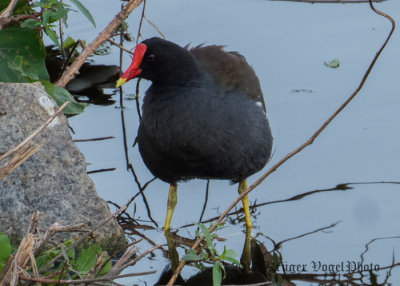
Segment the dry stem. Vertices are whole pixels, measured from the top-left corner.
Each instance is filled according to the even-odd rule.
[[[10,155],[18,150],[24,145],[34,138],[36,136],[54,120],[58,115],[69,103],[68,101],[63,104],[63,105],[59,107],[55,113],[43,124],[31,134],[26,138],[19,144],[4,154],[0,156],[0,162]]]
[[[143,0],[130,0],[114,18],[102,32],[98,35],[96,39],[87,46],[86,46],[82,52],[76,59],[72,65],[68,67],[61,77],[57,82],[56,85],[61,87],[65,87],[68,82],[78,73],[79,69],[83,64],[88,57],[105,41],[109,39],[124,19],[125,20],[131,13],[131,12],[141,4]]]
[[[0,162],[2,161],[14,153],[15,154],[6,165],[0,168],[0,180],[9,174],[42,147],[42,145],[31,144],[30,141],[49,125],[69,103],[68,101],[61,105],[57,110],[50,118],[32,133],[19,144],[13,148],[12,148],[4,154],[0,156]]]
[[[7,18],[10,16],[14,9],[16,4],[17,4],[18,0],[12,0],[4,11],[0,16],[0,30],[2,29],[7,22]]]

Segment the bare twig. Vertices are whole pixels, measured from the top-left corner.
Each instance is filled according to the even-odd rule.
[[[201,223],[203,218],[203,216],[205,212],[208,200],[209,190],[210,180],[207,180],[206,189],[205,200],[204,202],[202,211],[199,219],[199,223]]]
[[[110,39],[106,40],[111,43],[111,44],[116,46],[122,50],[132,55],[133,55],[133,52],[132,51],[125,48],[121,45],[114,41]]]
[[[150,249],[147,250],[133,260],[126,263],[121,267],[125,268],[129,266],[133,265],[148,254],[161,247],[161,245],[156,245]]]
[[[104,169],[100,169],[89,171],[88,170],[87,174],[91,174],[105,172],[114,171],[117,169],[115,168],[102,168]]]
[[[37,252],[41,247],[45,245],[48,240],[57,233],[62,232],[90,232],[92,231],[88,229],[84,229],[85,225],[86,224],[66,225],[64,226],[59,223],[54,223],[54,224],[50,226],[35,247],[34,252]]]
[[[116,263],[113,267],[105,276],[106,277],[110,277],[115,276],[122,272],[124,269],[123,265],[127,263],[127,262],[132,256],[136,254],[139,249],[137,246],[133,245],[132,245],[128,247],[128,248],[121,257]]]
[[[158,27],[150,20],[144,15],[143,17],[147,20],[146,21],[160,34],[165,40],[166,38],[165,36]]]
[[[10,25],[14,23],[19,23],[27,19],[36,19],[43,15],[43,10],[38,12],[37,13],[25,15],[20,15],[12,17],[4,18],[0,18],[0,30],[6,26]]]
[[[144,0],[143,3],[143,7],[141,16],[139,25],[136,39],[136,44],[140,43],[139,42],[139,38],[141,37],[141,30],[143,22],[143,21],[145,14],[146,4],[146,0]]]
[[[6,23],[6,19],[10,16],[14,9],[16,4],[17,4],[18,0],[11,0],[9,4],[2,14],[0,16],[0,31],[3,28]]]
[[[0,180],[7,176],[25,161],[28,159],[40,149],[44,144],[39,145],[27,143],[26,145],[21,146],[21,148],[17,150],[10,160],[7,162],[5,166],[1,167],[0,168]]]
[[[33,256],[33,248],[35,244],[35,239],[33,234],[28,231],[28,232],[21,242],[16,253],[8,259],[7,264],[5,265],[1,275],[0,276],[0,286],[17,285],[18,283],[18,268],[24,268],[27,263],[29,258]],[[34,227],[32,225],[36,224],[36,221],[38,214],[37,214],[32,217],[31,224],[28,229],[33,229]]]
[[[95,265],[94,265],[90,271],[86,274],[85,279],[89,279],[95,277],[96,273],[100,270],[101,270],[104,265],[104,261],[106,260],[107,256],[108,256],[106,251],[103,251],[99,257],[98,258]],[[84,285],[86,284],[81,284]]]
[[[113,136],[107,136],[105,137],[90,138],[88,139],[78,139],[72,140],[75,142],[82,142],[97,141],[112,139],[116,138]]]
[[[19,144],[8,151],[4,154],[0,156],[0,162],[4,160],[8,157],[12,155],[13,156],[6,165],[0,168],[0,180],[4,178],[35,153],[43,146],[43,144],[37,145],[30,142],[37,135],[50,124],[69,103],[68,101],[61,105],[57,110],[50,118],[32,133]]]
[[[392,26],[391,30],[383,44],[374,57],[363,77],[359,85],[355,90],[339,108],[333,113],[311,137],[305,142],[294,150],[285,156],[277,163],[273,166],[266,172],[257,180],[232,203],[218,219],[209,229],[210,232],[214,231],[217,227],[235,206],[239,202],[251,191],[260,184],[266,178],[271,174],[277,170],[280,166],[292,157],[299,153],[306,147],[312,144],[314,141],[330,123],[352,100],[356,96],[363,86],[376,62],[384,48],[385,48],[393,33],[395,28],[395,23],[393,19],[389,16],[377,10],[373,5],[371,0],[369,0],[370,6],[373,11],[378,14],[386,18],[391,22]],[[182,260],[175,271],[167,285],[173,285],[176,279],[183,268],[185,264],[185,260]],[[200,244],[204,237],[203,235],[197,239],[192,248],[193,249],[197,248]]]
[[[331,225],[319,228],[309,232],[286,239],[283,240],[275,244],[275,249],[271,250],[274,251],[282,246],[282,244],[292,240],[294,240],[310,235],[318,232],[325,231],[332,228],[336,227],[341,221],[337,221],[337,222],[331,224]]]
[[[124,205],[115,212],[105,219],[98,225],[93,229],[92,229],[90,233],[83,235],[78,239],[69,247],[65,250],[68,251],[73,248],[77,245],[82,241],[86,239],[87,239],[88,236],[95,231],[100,228],[107,223],[119,213],[124,211],[127,207],[127,205]],[[62,253],[61,253],[55,257],[51,260],[43,267],[41,268],[41,272],[43,272],[47,270],[52,264],[62,256]]]
[[[32,133],[19,144],[13,148],[8,151],[4,154],[0,156],[0,162],[2,161],[13,153],[20,149],[22,146],[26,144],[36,136],[52,122],[58,115],[69,103],[68,101],[63,104],[63,105],[59,107],[55,113],[43,124]]]
[[[143,0],[130,0],[114,18],[102,32],[97,36],[95,40],[85,47],[81,54],[79,55],[71,66],[68,67],[61,77],[57,82],[56,85],[61,87],[65,87],[70,80],[77,74],[79,69],[83,64],[88,57],[105,41],[109,39],[115,30],[120,25],[122,21],[129,17],[132,11],[136,8],[141,4]]]

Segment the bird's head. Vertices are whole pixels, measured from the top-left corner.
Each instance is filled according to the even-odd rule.
[[[174,43],[160,38],[155,37],[146,40],[136,46],[130,67],[125,71],[117,82],[116,87],[118,87],[124,84],[130,80],[138,77],[150,80],[154,83],[160,82],[181,80],[183,78],[187,78],[188,74],[193,73],[193,71],[197,71],[197,68],[193,69],[189,69],[195,63],[187,50]]]

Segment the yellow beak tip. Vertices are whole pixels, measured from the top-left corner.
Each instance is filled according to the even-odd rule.
[[[127,80],[123,78],[119,78],[116,84],[116,88],[120,87],[121,86],[127,82]]]

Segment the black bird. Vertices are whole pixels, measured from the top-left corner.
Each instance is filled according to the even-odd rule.
[[[266,116],[266,109],[259,81],[255,73],[243,56],[236,52],[225,52],[222,46],[198,46],[191,49],[181,47],[174,43],[158,38],[150,38],[137,45],[131,65],[117,82],[117,87],[136,77],[143,78],[153,82],[146,92],[142,108],[142,117],[138,132],[139,151],[146,165],[155,176],[170,184],[165,230],[169,230],[172,216],[177,200],[177,182],[196,178],[205,179],[226,179],[239,184],[239,194],[247,188],[246,178],[262,169],[270,158],[273,140],[268,120]],[[243,200],[247,229],[252,228],[247,195]]]

